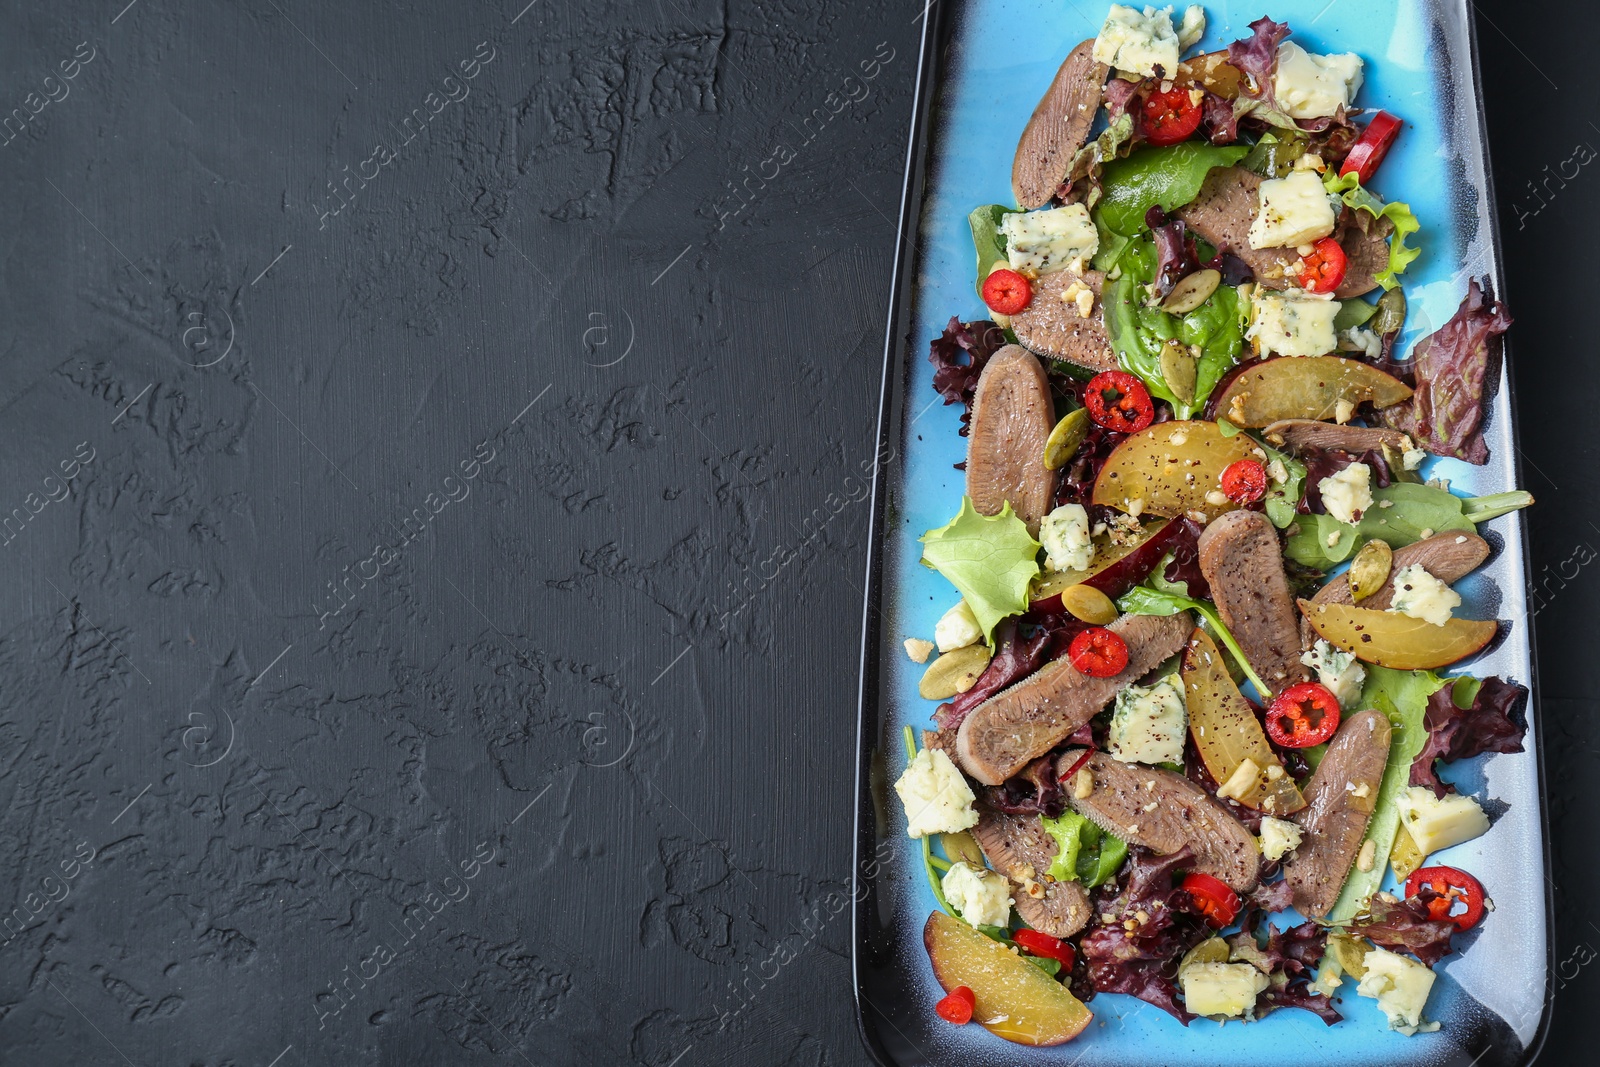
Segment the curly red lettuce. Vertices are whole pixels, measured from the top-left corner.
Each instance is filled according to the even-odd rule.
[[[985,800],[988,806],[1003,813],[1016,815],[1037,814],[1059,819],[1065,808],[1065,794],[1055,774],[1055,756],[1045,756],[1031,762],[1019,773],[999,786],[984,788]]]
[[[1157,205],[1152,205],[1146,213],[1145,223],[1151,229],[1158,258],[1155,282],[1155,297],[1163,299],[1173,291],[1179,281],[1200,269],[1195,240],[1182,220],[1170,217]]]
[[[1082,938],[1079,945],[1088,984],[1097,992],[1127,993],[1162,1009],[1186,1025],[1196,1016],[1181,1005],[1176,969],[1183,955],[1212,934],[1188,893],[1174,886],[1176,872],[1192,867],[1196,856],[1189,845],[1165,857],[1134,845],[1117,883],[1110,883],[1095,893],[1094,915],[1111,917],[1112,922],[1096,923]]]
[[[1276,22],[1264,16],[1249,24],[1252,36],[1231,43],[1228,47],[1229,62],[1248,77],[1240,86],[1241,98],[1272,101],[1272,80],[1277,61],[1278,48],[1290,32],[1289,24]]]
[[[1377,416],[1385,425],[1406,433],[1425,450],[1480,465],[1487,463],[1489,452],[1481,431],[1489,379],[1498,369],[1502,346],[1501,337],[1513,322],[1503,303],[1494,299],[1486,278],[1482,285],[1474,278],[1457,312],[1438,330],[1416,343],[1410,362],[1415,376],[1415,393],[1410,399],[1380,411]]]
[[[1416,895],[1400,902],[1385,894],[1374,895],[1368,913],[1350,924],[1350,932],[1365,937],[1383,948],[1412,955],[1425,965],[1431,967],[1451,951],[1451,938],[1458,930],[1452,919],[1431,919],[1429,904],[1440,895],[1423,885]]]
[[[1517,715],[1529,692],[1526,687],[1493,676],[1483,681],[1466,709],[1459,707],[1452,695],[1458,685],[1442,687],[1429,698],[1424,718],[1428,736],[1410,771],[1410,785],[1429,787],[1440,799],[1455,788],[1439,780],[1436,771],[1437,761],[1449,762],[1490,752],[1499,753],[1522,752],[1526,725]]]
[[[1055,636],[1049,627],[1023,627],[1018,618],[1012,617],[999,622],[995,632],[995,654],[972,688],[939,707],[933,717],[941,730],[954,732],[972,709],[992,695],[1038,670],[1047,660]]]
[[[946,406],[959,403],[964,406],[959,433],[964,436],[968,435],[974,394],[984,366],[992,355],[1007,343],[1003,329],[989,319],[963,323],[953,315],[941,336],[931,341],[929,359],[934,368],[933,388],[944,398]]]

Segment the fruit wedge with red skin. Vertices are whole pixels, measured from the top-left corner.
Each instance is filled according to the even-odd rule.
[[[1061,983],[1019,954],[940,910],[931,914],[924,928],[924,940],[936,978],[947,993],[964,986],[971,990],[976,1000],[972,1020],[1002,1038],[1022,1045],[1045,1046],[1061,1044],[1080,1034],[1094,1017],[1088,1008]]]

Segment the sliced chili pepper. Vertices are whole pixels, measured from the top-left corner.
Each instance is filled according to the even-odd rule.
[[[1119,635],[1105,627],[1092,627],[1078,634],[1069,645],[1068,656],[1073,666],[1083,674],[1090,677],[1105,678],[1119,674],[1128,665],[1129,655],[1127,645]]]
[[[1261,499],[1265,494],[1267,482],[1267,471],[1261,463],[1251,458],[1231,463],[1220,475],[1221,490],[1228,499],[1242,506],[1247,506]]]
[[[1095,749],[1091,744],[1066,772],[1059,776],[1058,782],[1064,783],[1073,778],[1089,761],[1094,754]]]
[[[1427,903],[1430,918],[1436,920],[1451,919],[1461,931],[1469,930],[1481,920],[1485,912],[1485,896],[1482,886],[1474,876],[1455,868],[1441,865],[1421,868],[1413,872],[1404,884],[1407,898],[1416,896],[1422,886],[1427,885],[1437,896]],[[1454,909],[1459,903],[1465,909],[1456,913]]]
[[[1340,176],[1354,171],[1363,185],[1369,182],[1395,140],[1401,127],[1400,120],[1388,112],[1379,110],[1350,150],[1340,168]]]
[[[1154,421],[1154,406],[1148,390],[1138,378],[1124,371],[1106,371],[1095,375],[1084,388],[1084,400],[1091,419],[1098,425],[1117,432],[1132,433],[1147,427]]]
[[[1300,284],[1306,290],[1317,293],[1332,293],[1337,289],[1346,274],[1347,266],[1347,256],[1341,245],[1331,237],[1325,237],[1314,242],[1312,253],[1301,258],[1302,264],[1299,275]]]
[[[1193,98],[1190,87],[1174,86],[1171,90],[1153,92],[1144,103],[1142,111],[1146,138],[1152,146],[1165,146],[1175,144],[1186,139],[1198,129],[1203,115],[1203,109]]]
[[[1226,927],[1238,914],[1240,903],[1238,896],[1227,884],[1216,878],[1199,872],[1192,872],[1186,876],[1180,887],[1189,893],[1206,918],[1207,924],[1216,929]]]
[[[1028,306],[1032,293],[1031,285],[1027,278],[1015,271],[1003,268],[992,271],[985,279],[982,286],[982,298],[991,311],[1008,315],[1018,314]]]
[[[1339,703],[1333,693],[1320,684],[1308,682],[1290,686],[1278,695],[1266,713],[1266,730],[1274,743],[1286,748],[1305,748],[1326,742],[1334,735],[1341,718]]]
[[[1075,963],[1076,953],[1072,945],[1050,935],[1035,930],[1023,928],[1014,932],[1012,938],[1022,950],[1036,957],[1059,960],[1065,969],[1071,969]]]
[[[963,1025],[971,1020],[975,1006],[975,995],[968,986],[960,986],[936,1003],[936,1012],[945,1020],[956,1025]]]

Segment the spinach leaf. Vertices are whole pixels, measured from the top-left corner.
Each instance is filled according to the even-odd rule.
[[[1454,530],[1475,532],[1475,524],[1531,504],[1532,496],[1523,490],[1477,498],[1461,498],[1433,485],[1397,482],[1386,488],[1373,489],[1373,506],[1366,510],[1360,522],[1353,527],[1326,515],[1299,515],[1285,545],[1285,556],[1298,562],[1324,571],[1349,559],[1360,545],[1373,538],[1381,539],[1395,549],[1438,533]]]
[[[998,260],[1007,260],[1007,239],[999,229],[1004,216],[1018,211],[996,204],[979,206],[971,212],[968,219],[976,254],[976,287],[981,297],[983,280],[987,277],[991,266]]]
[[[1158,263],[1154,242],[1147,237],[1132,238],[1119,260],[1120,275],[1105,286],[1103,301],[1104,317],[1109,339],[1122,367],[1142,380],[1153,395],[1171,403],[1178,418],[1189,418],[1201,410],[1214,387],[1238,360],[1244,346],[1238,289],[1221,285],[1199,308],[1179,317],[1143,303],[1144,287],[1154,278]],[[1194,399],[1182,402],[1169,387],[1161,371],[1161,349],[1169,339],[1199,350]]]
[[[1250,150],[1245,146],[1214,146],[1200,141],[1188,141],[1166,147],[1148,147],[1134,152],[1126,158],[1105,163],[1102,173],[1102,195],[1093,211],[1110,231],[1132,237],[1145,228],[1145,217],[1149,207],[1158,205],[1167,212],[1193,201],[1211,168],[1235,164]]]
[[[1204,618],[1241,668],[1248,679],[1256,688],[1258,695],[1265,696],[1273,691],[1262,682],[1252,669],[1236,641],[1211,603],[1146,585],[1135,587],[1115,602],[1124,614],[1168,616],[1184,610],[1193,610]]]
[[[1359,298],[1343,300],[1332,325],[1336,332],[1342,332],[1365,324],[1377,313],[1377,306]]]

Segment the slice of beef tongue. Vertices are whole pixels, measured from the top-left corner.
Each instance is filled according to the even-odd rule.
[[[1264,428],[1263,433],[1267,441],[1297,453],[1305,449],[1337,449],[1357,455],[1370,451],[1380,451],[1384,444],[1398,453],[1410,447],[1410,438],[1398,430],[1333,423],[1307,419],[1288,419],[1271,423]]]
[[[1035,537],[1041,520],[1051,510],[1057,474],[1044,466],[1044,446],[1054,426],[1054,405],[1048,378],[1037,358],[1019,345],[1007,345],[992,356],[983,370],[974,395],[966,467],[966,488],[976,510],[985,515],[998,515],[1007,501]]]
[[[1302,648],[1299,621],[1284,569],[1282,551],[1275,528],[1263,513],[1242,510],[1226,513],[1210,523],[1199,539],[1199,563],[1221,618],[1239,644],[1252,668],[1275,693],[1309,678],[1308,669],[1299,661]]]
[[[1104,327],[1103,306],[1100,297],[1105,275],[1090,269],[1080,276],[1068,268],[1045,275],[1039,279],[1028,307],[1010,318],[1011,327],[1021,343],[1034,352],[1098,372],[1119,369],[1119,364]],[[1061,296],[1075,283],[1083,285],[1095,296],[1088,317],[1083,316],[1076,300],[1064,301]]]
[[[1307,806],[1291,818],[1302,827],[1303,841],[1283,864],[1284,876],[1293,889],[1295,907],[1309,919],[1326,916],[1338,899],[1343,883],[1358,855],[1377,797],[1391,742],[1392,726],[1383,712],[1366,710],[1349,717],[1341,725],[1317,769],[1304,790]],[[1372,863],[1386,863],[1386,856],[1372,856]]]
[[[1065,178],[1076,153],[1084,146],[1100,106],[1102,89],[1110,72],[1107,67],[1092,60],[1094,38],[1076,45],[1063,62],[1045,95],[1041,98],[1019,140],[1012,170],[1012,187],[1017,203],[1024,208],[1039,208],[1050,201]]]
[[[1005,814],[979,802],[979,821],[971,831],[989,864],[1012,882],[1014,903],[1019,914],[1030,927],[1059,938],[1065,938],[1081,931],[1090,919],[1090,906],[1087,893],[1078,881],[1048,881],[1045,876],[1059,850],[1056,841],[1043,827],[1038,814]]]
[[[1239,893],[1256,885],[1260,856],[1255,836],[1204,791],[1184,776],[1159,768],[1123,763],[1104,753],[1094,753],[1083,765],[1091,775],[1092,787],[1087,796],[1078,797],[1073,782],[1064,783],[1070,807],[1116,837],[1167,856],[1189,844],[1196,854],[1195,869],[1224,881]],[[1058,774],[1066,773],[1083,758],[1083,750],[1068,750],[1057,761]]]
[[[1168,617],[1123,615],[1109,626],[1128,645],[1129,661],[1123,672],[1108,678],[1092,678],[1081,673],[1065,658],[1052,661],[1031,676],[1002,691],[972,710],[960,725],[956,738],[957,764],[969,775],[985,785],[1000,785],[1034,759],[1051,750],[1103,709],[1121,689],[1137,680],[1182,649],[1193,623],[1186,611]]]

